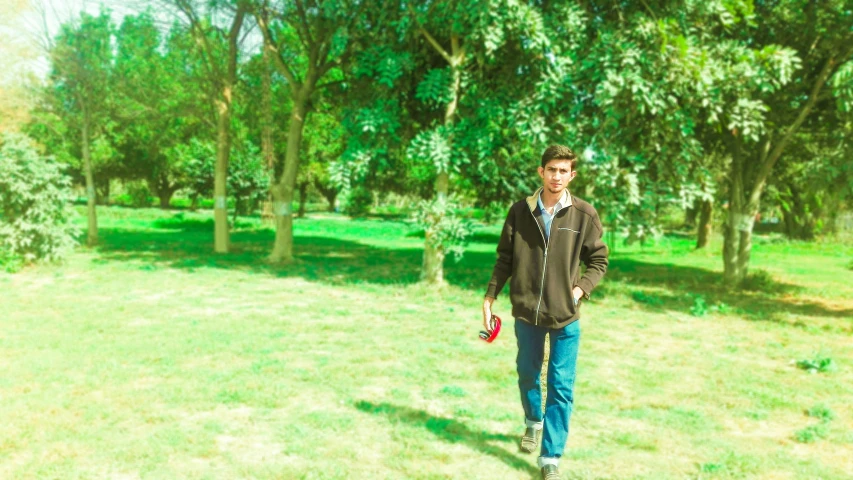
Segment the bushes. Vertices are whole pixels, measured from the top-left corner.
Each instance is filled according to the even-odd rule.
[[[357,186],[350,191],[343,212],[352,217],[363,217],[368,214],[373,203],[373,195],[371,191],[365,187],[361,186]]]
[[[0,261],[6,269],[17,269],[23,263],[29,263],[37,260],[52,261],[61,260],[74,247],[77,230],[71,223],[74,213],[70,205],[72,198],[70,187],[70,178],[63,173],[61,167],[52,158],[40,155],[27,137],[16,134],[7,134],[0,137]]]

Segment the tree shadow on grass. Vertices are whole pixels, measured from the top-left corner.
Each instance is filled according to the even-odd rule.
[[[327,236],[295,235],[294,240],[295,261],[288,265],[269,264],[266,260],[275,233],[268,229],[259,229],[256,224],[238,222],[231,236],[232,249],[228,255],[212,253],[212,221],[175,218],[167,218],[154,221],[155,228],[148,230],[105,228],[100,229],[102,244],[97,248],[103,260],[141,260],[149,262],[148,268],[155,268],[159,265],[189,270],[200,268],[220,268],[285,277],[298,277],[331,284],[365,283],[382,284],[412,284],[419,280],[423,251],[419,248],[385,248]],[[612,260],[606,279],[594,294],[599,300],[619,290],[654,287],[666,289],[653,304],[638,302],[639,307],[651,310],[665,309],[688,312],[695,295],[701,295],[710,306],[722,301],[748,318],[766,320],[790,313],[813,316],[852,318],[852,309],[831,309],[818,302],[804,301],[780,294],[798,287],[772,282],[764,292],[733,293],[726,289],[716,272],[694,267],[652,263],[617,254]],[[449,259],[445,262],[445,278],[449,284],[480,293],[484,292],[495,260],[495,253],[468,251],[459,263]]]
[[[819,302],[799,300],[785,295],[795,292],[800,286],[766,279],[760,289],[734,291],[724,284],[719,273],[701,268],[643,261],[627,257],[618,257],[611,260],[607,275],[608,281],[598,293],[606,296],[608,291],[619,285],[642,289],[644,287],[664,288],[670,292],[647,294],[639,290],[632,291],[632,296],[641,307],[652,311],[664,309],[688,312],[693,305],[697,296],[701,296],[708,306],[724,304],[736,312],[741,313],[754,320],[773,320],[780,315],[791,314],[810,316],[849,318],[853,317],[853,309],[832,309]]]
[[[447,418],[433,416],[426,412],[403,406],[399,406],[387,403],[373,403],[365,401],[357,401],[354,406],[359,410],[366,413],[385,416],[393,423],[400,423],[426,429],[440,439],[449,443],[462,443],[483,453],[497,458],[512,468],[526,472],[533,476],[539,475],[538,469],[525,460],[490,442],[495,441],[506,443],[516,442],[517,438],[503,434],[496,434],[483,431],[475,431],[459,421]]]

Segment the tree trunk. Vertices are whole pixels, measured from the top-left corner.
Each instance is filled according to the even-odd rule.
[[[299,192],[299,206],[297,216],[299,218],[304,218],[305,214],[305,206],[307,194],[308,182],[306,181],[300,183],[298,188]]]
[[[270,61],[270,53],[267,48],[263,48],[263,65],[261,78],[262,82],[261,87],[261,120],[262,124],[261,133],[261,141],[262,153],[267,171],[270,189],[268,197],[272,201],[272,191],[276,183],[276,164],[275,151],[273,139],[273,134],[272,89],[272,75]]]
[[[298,170],[299,152],[301,143],[308,100],[314,85],[302,89],[294,95],[294,100],[289,125],[284,169],[279,180],[272,189],[274,215],[276,227],[276,235],[272,252],[269,257],[269,262],[280,263],[286,263],[293,260],[293,229],[292,206],[295,184]]]
[[[328,212],[335,212],[335,203],[338,192],[333,186],[326,187],[315,177],[313,183],[315,187],[324,197],[328,203]]]
[[[191,195],[191,199],[190,210],[193,211],[197,210],[198,206],[198,201],[199,195],[198,193],[194,193]]]
[[[697,216],[699,212],[699,208],[696,206],[702,202],[697,200],[691,207],[685,210],[685,214],[684,227],[688,228],[692,228],[696,223]]]
[[[725,228],[724,261],[724,278],[732,285],[739,286],[747,276],[752,244],[751,239],[755,212],[731,212]]]
[[[222,96],[217,103],[218,116],[217,129],[217,150],[214,174],[214,251],[218,253],[227,253],[229,248],[229,231],[227,213],[227,173],[230,150],[230,141],[231,88],[228,84],[223,90]]]
[[[751,248],[751,234],[753,226],[754,212],[758,209],[756,204],[754,209],[749,207],[746,197],[746,185],[748,178],[748,169],[743,157],[741,140],[735,135],[730,138],[733,151],[731,164],[728,213],[724,230],[724,246],[723,250],[724,270],[724,278],[727,284],[738,288],[742,281],[746,278],[749,256]]]
[[[106,179],[99,188],[96,185],[96,203],[99,205],[109,205],[110,197],[110,180]]]
[[[241,209],[241,205],[243,200],[238,196],[235,195],[234,209],[233,212],[231,225],[236,226],[239,212],[240,213]]]
[[[700,204],[699,210],[700,214],[697,235],[697,241],[696,248],[701,249],[708,246],[712,232],[713,202],[710,200],[703,200]]]
[[[421,278],[425,283],[437,285],[444,284],[443,265],[446,254],[444,246],[434,240],[432,232],[428,229],[425,235],[425,245]],[[449,61],[452,72],[452,83],[451,87],[452,97],[445,110],[444,123],[445,127],[452,127],[458,104],[461,81],[461,68],[465,53],[459,42],[459,38],[453,34],[451,38],[451,54]],[[446,169],[438,172],[435,184],[435,196],[437,201],[446,200],[449,189],[449,173]],[[452,139],[448,142],[452,145]],[[435,221],[440,222],[441,218]]]
[[[175,189],[169,187],[159,188],[158,191],[159,207],[162,209],[169,209],[172,196],[174,195]]]
[[[87,246],[94,246],[98,244],[98,231],[96,205],[96,194],[94,184],[91,160],[90,149],[89,121],[88,112],[84,109],[83,115],[84,117],[81,130],[81,148],[84,164],[87,200],[87,211],[88,219],[87,242]]]

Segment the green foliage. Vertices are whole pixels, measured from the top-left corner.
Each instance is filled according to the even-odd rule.
[[[799,443],[813,443],[819,439],[825,439],[828,435],[828,426],[824,423],[819,423],[817,424],[811,425],[795,432],[794,437]]]
[[[419,203],[413,216],[414,225],[424,231],[426,240],[447,253],[452,253],[456,261],[460,261],[464,253],[464,247],[466,243],[466,239],[472,231],[473,227],[469,220],[459,215],[457,211],[458,201],[451,198],[440,198],[431,200],[424,200]]]
[[[825,373],[834,372],[837,368],[836,364],[830,356],[818,353],[813,357],[815,358],[803,359],[796,362],[796,366],[813,374],[818,373]]]
[[[24,259],[20,255],[9,252],[2,246],[0,246],[0,266],[6,273],[16,273],[24,268],[25,264]]]
[[[147,183],[141,181],[131,181],[124,186],[127,193],[129,204],[129,206],[140,208],[150,207],[154,201]]]
[[[719,303],[713,306],[712,309],[721,314],[725,315],[730,313],[733,311],[732,307],[731,307],[725,303],[721,302],[719,302]]]
[[[373,79],[381,85],[389,88],[393,87],[395,83],[405,72],[410,71],[413,67],[410,53],[406,52],[398,53],[388,45],[373,45],[363,51],[358,53],[356,65],[353,72],[357,78],[361,78],[365,77]]]
[[[835,414],[828,406],[821,404],[817,404],[807,410],[806,413],[809,417],[817,418],[823,421],[830,421],[835,418]]]
[[[744,290],[762,292],[776,291],[778,288],[776,282],[768,271],[761,269],[756,269],[751,271],[741,285]]]
[[[690,313],[694,316],[699,317],[705,316],[708,312],[709,308],[703,296],[697,295],[693,299],[693,304],[690,309]]]
[[[214,174],[214,165],[216,157],[215,145],[211,142],[207,142],[194,137],[188,143],[176,145],[167,151],[166,155],[173,158],[176,168],[187,179],[184,183],[187,192],[191,197],[211,196],[213,192]]]
[[[452,75],[449,68],[443,68],[441,69],[432,69],[426,74],[424,79],[418,86],[416,92],[416,98],[428,104],[436,106],[440,106],[449,102],[455,97],[451,87],[452,83]]]
[[[369,213],[374,201],[373,194],[369,189],[360,185],[349,190],[343,212],[352,217],[364,217]]]
[[[448,129],[442,126],[432,130],[426,130],[422,131],[414,138],[408,151],[408,155],[411,163],[415,166],[420,165],[425,165],[429,173],[426,175],[444,172],[449,172],[454,165],[454,159],[452,143],[449,139],[449,133]],[[412,174],[417,174],[416,168]]]
[[[30,263],[39,260],[52,262],[62,260],[76,245],[75,237],[78,231],[72,222],[74,214],[70,204],[72,197],[70,189],[70,180],[53,158],[39,154],[29,139],[19,134],[5,134],[0,139],[0,260],[7,269],[17,269],[22,262]]]
[[[231,149],[227,182],[229,194],[235,198],[235,210],[237,214],[245,215],[256,206],[259,201],[266,197],[269,187],[269,176],[259,149],[251,142],[247,140]]]

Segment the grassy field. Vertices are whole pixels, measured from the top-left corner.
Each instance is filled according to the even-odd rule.
[[[81,249],[64,265],[29,268],[17,274],[0,274],[0,478],[113,479],[319,479],[536,478],[535,456],[519,454],[515,443],[523,425],[514,372],[515,345],[511,327],[491,346],[477,339],[482,295],[493,265],[497,226],[479,230],[461,263],[447,262],[448,287],[438,291],[417,284],[422,242],[404,223],[318,214],[296,222],[297,263],[282,269],[262,262],[274,234],[255,219],[240,219],[232,236],[234,253],[222,257],[210,254],[212,222],[200,214],[114,208],[100,210],[102,246],[94,250]],[[720,286],[719,241],[706,252],[693,252],[690,239],[667,237],[653,246],[615,246],[609,274],[586,306],[571,434],[562,469],[567,479],[840,479],[853,477],[853,278],[851,245],[789,243],[771,238],[757,238],[751,268],[764,270],[751,291],[736,294]],[[506,320],[510,309],[504,296],[495,308]],[[806,360],[820,371],[808,372]]]

